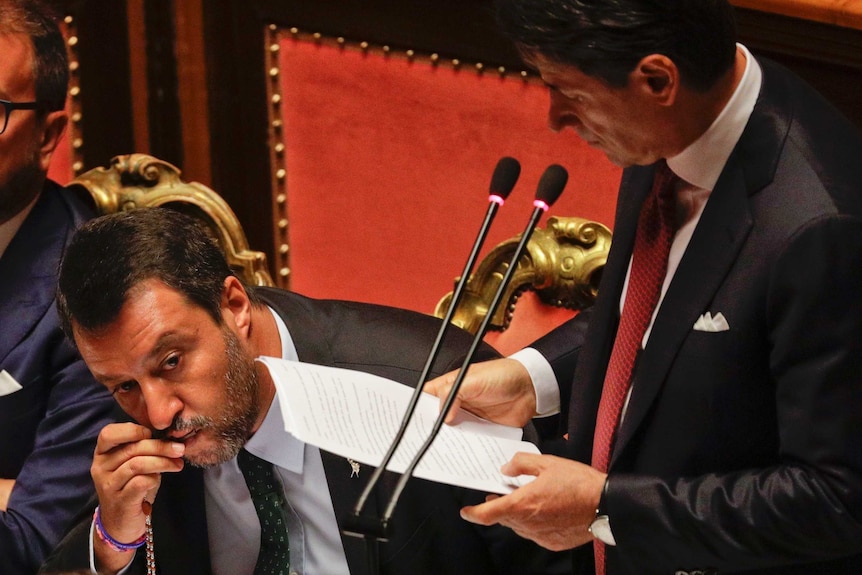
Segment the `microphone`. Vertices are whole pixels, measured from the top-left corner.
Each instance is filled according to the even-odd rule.
[[[520,258],[523,253],[539,219],[560,196],[568,180],[568,172],[561,166],[554,164],[547,168],[540,179],[533,204],[534,208],[531,216],[485,316],[476,333],[458,374],[428,437],[397,482],[381,520],[384,530],[387,526],[402,492],[416,467],[439,433],[448,412],[453,404],[473,357],[487,330],[491,320],[501,300],[506,287],[511,280]],[[454,303],[449,309],[454,309]]]
[[[344,532],[350,535],[382,540],[388,539],[389,531],[388,521],[372,518],[363,517],[362,512],[367,501],[400,444],[408,426],[422,392],[422,387],[438,355],[443,340],[462,296],[471,272],[497,211],[504,203],[519,178],[521,167],[516,159],[509,157],[502,157],[498,162],[492,175],[486,215],[463,270],[454,290],[451,301],[402,420],[398,431],[381,463],[376,469],[357,501],[352,514],[344,519]],[[369,551],[370,573],[376,573],[376,549],[372,547]]]
[[[498,162],[492,175],[490,186],[490,196],[489,200],[501,205],[508,196],[512,190],[519,177],[521,169],[520,163],[515,159],[511,157],[502,157]],[[499,197],[501,201],[496,201],[492,199],[495,196]]]

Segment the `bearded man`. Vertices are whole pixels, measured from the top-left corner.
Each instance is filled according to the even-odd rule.
[[[262,563],[270,560],[265,516],[260,516],[253,504],[246,463],[275,470],[271,484],[285,528],[278,537],[286,542],[271,573],[335,574],[364,573],[368,565],[364,540],[342,536],[341,523],[365,486],[366,473],[356,474],[351,461],[303,443],[285,431],[276,383],[255,357],[268,356],[358,370],[415,385],[440,325],[437,319],[413,312],[354,302],[314,300],[274,288],[244,288],[209,235],[188,217],[163,207],[108,215],[84,225],[70,243],[61,265],[58,298],[63,323],[91,371],[136,423],[109,424],[99,435],[92,470],[99,505],[64,541],[42,571],[83,568],[106,574],[145,572],[145,553],[137,551],[146,529],[145,502],[151,505],[156,569],[163,574],[262,574]],[[414,479],[404,492],[392,520],[393,535],[380,551],[381,573],[565,573],[568,567],[561,555],[548,552],[504,529],[475,526],[461,520],[457,510],[466,502],[483,500],[482,493]],[[472,340],[468,333],[452,330],[432,371],[439,374],[460,364]],[[372,495],[371,508],[385,504],[394,477],[386,477],[381,492]],[[495,355],[487,347],[479,355]]]

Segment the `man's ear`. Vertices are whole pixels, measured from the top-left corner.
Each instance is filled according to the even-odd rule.
[[[224,319],[229,327],[235,327],[239,335],[244,339],[248,337],[251,324],[252,306],[244,287],[239,279],[232,275],[225,278],[223,288],[221,303],[221,312]]]
[[[53,154],[66,128],[68,121],[68,116],[64,110],[59,110],[47,114],[43,121],[40,139],[39,154],[40,165],[43,171],[47,172]]]
[[[652,54],[643,58],[636,67],[633,73],[634,79],[647,95],[660,105],[669,106],[675,102],[680,88],[680,81],[679,70],[671,59],[661,54]]]

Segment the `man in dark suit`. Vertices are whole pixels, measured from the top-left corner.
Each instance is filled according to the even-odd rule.
[[[63,109],[67,89],[68,67],[64,40],[52,15],[39,3],[21,0],[0,0],[0,207],[0,564],[5,575],[31,575],[68,527],[75,513],[94,493],[88,472],[98,431],[111,420],[113,401],[95,381],[61,332],[54,303],[59,257],[72,232],[90,214],[83,205],[62,192],[58,185],[46,179],[49,163],[68,119]]]
[[[551,129],[571,128],[625,169],[620,187],[612,247],[577,368],[571,360],[570,326],[565,326],[515,356],[475,367],[463,388],[461,406],[514,425],[538,415],[567,409],[570,459],[543,456],[515,457],[506,471],[537,475],[535,481],[507,496],[464,510],[464,517],[481,524],[501,523],[551,549],[577,548],[576,571],[595,572],[612,574],[707,573],[857,573],[862,571],[862,355],[862,142],[859,131],[795,75],[736,44],[732,8],[722,0],[692,2],[539,0],[499,0],[500,22],[549,87]],[[642,238],[650,233],[640,213],[660,201],[650,190],[664,163],[679,179],[670,178],[671,210],[665,263],[643,266]],[[648,285],[640,269],[658,269],[653,298],[639,330],[626,330]],[[450,387],[446,375],[426,386],[440,396]],[[618,359],[632,350],[626,370]],[[620,391],[614,412],[611,389]]]
[[[66,327],[90,369],[136,422],[108,425],[99,436],[92,471],[100,506],[62,542],[42,571],[89,567],[111,574],[131,564],[131,574],[145,571],[145,553],[123,545],[138,543],[145,530],[144,500],[151,503],[156,568],[163,574],[252,574],[261,551],[261,528],[238,462],[252,453],[275,467],[288,512],[286,521],[291,571],[311,574],[368,573],[365,541],[341,534],[342,519],[352,510],[371,470],[356,469],[355,463],[305,444],[285,432],[275,382],[254,358],[263,355],[364,371],[415,385],[440,324],[436,319],[412,312],[360,303],[314,300],[272,288],[246,289],[232,273],[215,243],[186,216],[160,207],[104,216],[85,225],[70,243],[61,267],[58,302]],[[393,537],[380,548],[381,573],[545,573],[568,569],[568,558],[549,553],[501,528],[479,528],[459,520],[458,511],[464,503],[481,501],[482,494],[415,479],[401,497],[393,519]],[[455,329],[445,343],[434,371],[438,374],[457,366],[470,344],[470,335]],[[375,493],[371,508],[381,512],[392,484]]]

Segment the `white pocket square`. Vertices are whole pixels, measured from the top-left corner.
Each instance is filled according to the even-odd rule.
[[[22,389],[22,386],[5,370],[0,370],[0,397],[8,395]]]
[[[717,313],[714,317],[710,312],[706,312],[698,318],[693,327],[694,331],[715,332],[725,331],[729,330],[729,325],[721,312]]]

